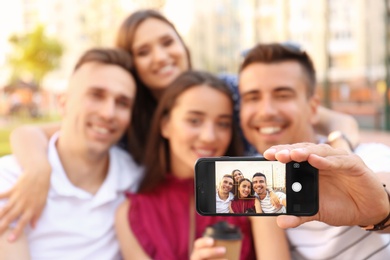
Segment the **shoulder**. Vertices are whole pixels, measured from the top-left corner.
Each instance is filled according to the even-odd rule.
[[[285,198],[286,196],[286,194],[284,192],[278,191],[276,192],[275,192],[278,197],[281,198]]]

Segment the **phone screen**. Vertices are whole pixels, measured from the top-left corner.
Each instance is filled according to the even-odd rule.
[[[223,157],[219,158],[202,158],[198,160],[195,166],[195,192],[197,211],[203,215],[278,215],[282,214],[303,215],[312,215],[316,213],[318,209],[318,171],[306,162],[293,162],[286,164],[276,161],[268,161],[262,157]]]

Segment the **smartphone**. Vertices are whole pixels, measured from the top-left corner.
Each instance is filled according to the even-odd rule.
[[[195,193],[196,209],[199,214],[207,216],[216,215],[268,215],[273,216],[283,214],[301,216],[310,216],[317,213],[319,197],[318,192],[318,170],[312,166],[307,162],[290,162],[286,164],[276,161],[271,161],[267,160],[263,157],[216,157],[214,158],[199,158],[195,165]],[[232,175],[234,172],[235,178]]]

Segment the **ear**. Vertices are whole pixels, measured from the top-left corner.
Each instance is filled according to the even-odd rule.
[[[61,116],[65,116],[66,112],[66,108],[67,96],[65,93],[60,94],[57,98],[58,100],[59,111],[61,115]]]
[[[309,108],[311,113],[310,120],[311,124],[314,125],[318,123],[319,121],[319,115],[318,111],[319,105],[320,103],[319,98],[317,94],[314,94],[309,100]]]
[[[164,138],[169,139],[169,138],[171,134],[170,127],[170,123],[169,116],[164,116],[162,120],[160,125],[161,133],[161,134]]]

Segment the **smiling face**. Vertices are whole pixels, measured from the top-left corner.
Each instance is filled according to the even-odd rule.
[[[222,194],[227,194],[232,191],[233,185],[233,179],[229,177],[223,177],[220,183],[219,190]]]
[[[251,182],[247,180],[243,180],[239,185],[238,190],[239,194],[239,198],[245,198],[249,196],[251,192],[252,186]]]
[[[189,62],[186,50],[182,42],[173,28],[169,25],[161,20],[154,18],[149,18],[144,21],[138,26],[134,35],[134,41],[131,48],[133,53],[136,70],[142,82],[153,92],[158,92],[165,88],[183,72],[189,69]]]
[[[238,170],[235,170],[233,173],[233,177],[235,182],[238,183],[243,177],[242,173]]]
[[[252,180],[253,188],[255,192],[259,195],[261,195],[266,194],[267,190],[266,191],[267,185],[265,177],[261,176],[255,176]]]
[[[186,178],[193,177],[193,168],[196,160],[201,157],[211,157],[224,155],[231,141],[233,117],[232,103],[228,96],[220,91],[204,85],[194,86],[179,95],[169,115],[163,120],[162,127],[162,136],[169,141],[169,151],[170,155],[172,172],[176,175],[180,175]]]
[[[268,64],[264,63],[253,63],[244,68],[240,75],[239,88],[241,99],[240,119],[242,128],[245,136],[251,144],[255,146],[258,152],[262,153],[272,145],[302,142],[315,142],[315,137],[312,125],[314,123],[318,104],[317,96],[307,97],[307,90],[306,83],[301,66],[297,62],[289,61]]]
[[[129,124],[132,106],[135,96],[136,89],[134,80],[130,73],[119,66],[88,62],[79,67],[72,76],[67,93],[61,98],[60,102],[63,118],[61,128],[61,139],[69,146],[73,144],[79,149],[94,153],[105,153],[114,144],[120,139]]]

